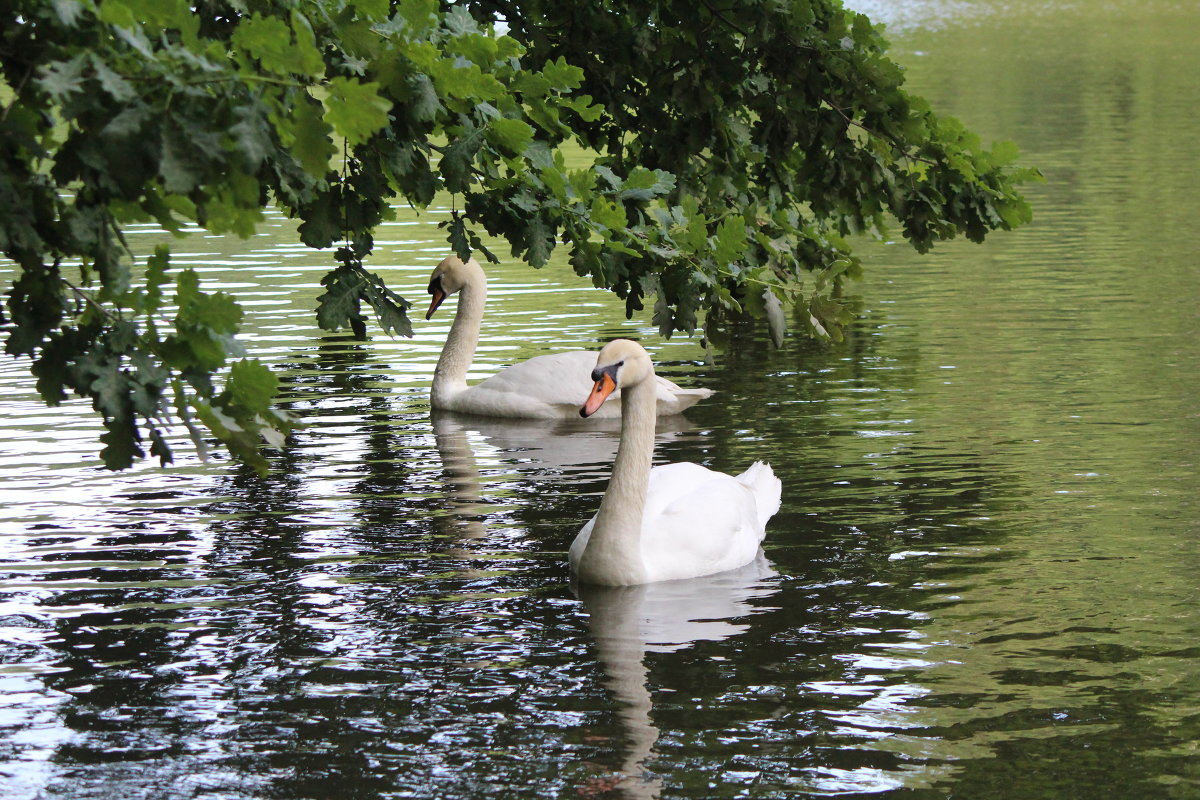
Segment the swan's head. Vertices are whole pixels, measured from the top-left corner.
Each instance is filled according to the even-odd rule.
[[[450,255],[441,261],[432,273],[427,290],[432,297],[425,319],[429,320],[447,297],[459,291],[469,283],[484,280],[483,269],[473,257],[465,263],[455,255]]]
[[[608,397],[618,388],[636,385],[653,374],[653,365],[647,351],[639,343],[626,339],[616,339],[604,346],[598,354],[596,366],[590,375],[595,385],[580,412],[581,417],[587,417],[596,412]]]

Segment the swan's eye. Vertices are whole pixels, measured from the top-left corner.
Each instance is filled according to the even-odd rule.
[[[622,360],[615,365],[614,369],[619,369],[623,366],[625,362]]]

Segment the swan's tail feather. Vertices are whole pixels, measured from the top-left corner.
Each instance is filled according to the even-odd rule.
[[[714,394],[714,390],[706,388],[696,388],[692,389],[677,389],[673,394],[674,399],[678,405],[680,411],[690,407],[698,402],[707,398]]]
[[[658,413],[676,414],[681,412],[712,395],[714,390],[707,388],[684,388],[661,376],[657,376],[657,400],[659,408]]]
[[[781,505],[782,483],[774,474],[769,464],[757,460],[744,472],[738,476],[738,480],[749,488],[755,496],[759,527],[764,528],[769,519],[778,511]]]
[[[666,397],[659,395],[659,414],[677,414],[688,409],[713,393],[713,389],[681,389]]]

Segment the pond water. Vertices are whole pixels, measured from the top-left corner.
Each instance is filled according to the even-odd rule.
[[[1200,9],[1188,2],[1018,2],[857,3],[886,22],[913,89],[988,138],[1014,138],[1049,180],[1031,189],[1036,223],[978,246],[954,242],[922,258],[901,243],[865,242],[864,313],[840,345],[791,340],[779,351],[751,330],[709,364],[696,340],[660,341],[646,319],[625,320],[618,302],[580,282],[561,263],[538,272],[509,262],[490,269],[489,310],[474,377],[538,353],[595,346],[617,335],[642,338],[668,377],[719,392],[658,432],[657,456],[737,472],[756,457],[770,461],[784,483],[783,508],[770,524],[762,562],[699,581],[615,590],[571,586],[564,560],[569,541],[597,506],[617,439],[612,427],[500,424],[430,416],[427,389],[454,303],[409,339],[326,337],[311,322],[320,277],[333,261],[296,245],[291,223],[276,218],[249,242],[197,235],[174,246],[213,285],[235,290],[250,312],[245,344],[286,378],[289,407],[307,423],[265,480],[220,459],[112,474],[96,468],[99,427],[83,404],[44,408],[22,363],[0,360],[0,642],[0,794],[7,798],[702,798],[844,796],[1020,798],[1200,797],[1200,403],[1200,198],[1194,176],[1200,141]],[[445,252],[436,225],[446,210],[403,215],[383,231],[372,267],[419,304],[429,272]],[[148,249],[162,235],[142,229],[131,234]]]

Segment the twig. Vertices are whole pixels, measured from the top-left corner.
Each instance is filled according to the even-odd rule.
[[[16,105],[20,98],[21,92],[33,73],[33,67],[30,66],[13,91],[13,101],[9,105],[4,107],[3,111],[0,115],[0,122],[6,121],[12,107]]]

